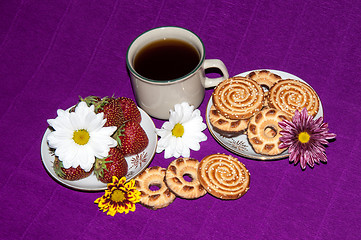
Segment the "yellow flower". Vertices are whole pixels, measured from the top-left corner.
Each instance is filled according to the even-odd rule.
[[[135,203],[140,202],[140,192],[136,189],[135,184],[135,180],[133,179],[126,183],[126,178],[122,177],[119,181],[117,177],[113,176],[112,183],[107,184],[107,189],[105,190],[105,194],[101,197],[95,200],[94,203],[98,204],[99,210],[103,210],[103,212],[109,211],[106,214],[113,216],[117,213],[123,213],[123,211],[126,215],[129,211],[135,212]]]

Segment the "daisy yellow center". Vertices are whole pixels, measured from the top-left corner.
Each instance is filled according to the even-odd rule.
[[[310,138],[310,135],[306,132],[302,132],[298,135],[298,139],[301,143],[305,143],[309,142]]]
[[[125,199],[124,193],[120,190],[114,190],[111,195],[111,200],[115,202],[123,202]]]
[[[176,137],[182,137],[184,133],[184,128],[182,124],[178,123],[177,123],[172,130],[172,135]]]
[[[88,131],[84,129],[80,129],[82,130],[78,130],[74,131],[73,136],[73,138],[74,142],[80,145],[84,145],[88,143],[90,136]]]

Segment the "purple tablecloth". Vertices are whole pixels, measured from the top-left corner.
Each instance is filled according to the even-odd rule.
[[[359,89],[361,66],[361,6],[360,1],[191,1],[80,1],[68,0],[46,1],[15,1],[0,1],[0,69],[2,113],[0,119],[0,165],[0,239],[358,239],[361,232],[361,211],[360,136],[361,128],[359,123],[361,97]],[[299,165],[295,166],[286,159],[275,161],[259,161],[243,158],[226,150],[205,130],[208,140],[201,143],[200,151],[192,151],[190,156],[200,160],[208,154],[224,153],[236,156],[251,171],[251,183],[249,192],[238,200],[224,201],[208,195],[196,200],[176,199],[169,207],[154,211],[137,204],[136,211],[111,217],[100,211],[94,201],[104,192],[83,192],[64,187],[50,177],[43,166],[40,154],[40,143],[47,126],[47,119],[56,117],[56,109],[66,109],[77,101],[79,95],[124,96],[134,99],[125,62],[127,47],[136,36],[148,29],[167,25],[173,25],[190,29],[201,37],[204,42],[207,58],[218,58],[224,62],[231,76],[253,69],[276,69],[291,73],[305,80],[316,90],[322,101],[325,118],[332,132],[337,134],[336,141],[331,142],[326,151],[329,162],[302,171]],[[150,165],[166,167],[174,159],[165,159],[162,153],[155,155]],[[212,89],[208,89],[200,109],[203,117]],[[162,127],[163,121],[153,119],[157,128]]]

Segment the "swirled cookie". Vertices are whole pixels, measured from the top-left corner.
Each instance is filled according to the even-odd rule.
[[[278,125],[278,122],[285,120],[290,120],[287,114],[280,110],[272,108],[266,108],[254,115],[250,120],[247,133],[248,139],[253,148],[256,153],[267,155],[276,155],[281,153],[286,150],[278,147],[280,143],[279,137],[281,137],[280,133],[281,129]]]
[[[249,73],[246,77],[256,81],[256,82],[262,86],[266,86],[268,90],[269,89],[277,82],[282,79],[279,75],[273,73],[267,70],[257,70]]]
[[[250,119],[228,119],[219,113],[214,106],[215,105],[212,105],[209,112],[209,120],[212,126],[214,131],[218,132],[221,135],[225,137],[235,137],[244,133],[247,128],[249,120]]]
[[[135,185],[137,189],[141,194],[140,199],[140,203],[145,206],[151,209],[155,210],[160,208],[164,208],[173,202],[176,196],[172,193],[166,185],[164,180],[166,169],[158,166],[148,168],[143,172],[135,178]],[[155,190],[151,190],[151,187],[158,188]]]
[[[270,107],[278,109],[283,111],[292,118],[296,110],[300,111],[304,108],[306,108],[309,115],[315,116],[319,110],[320,104],[319,98],[317,94],[310,86],[303,82],[297,80],[291,79],[285,79],[278,82],[270,89],[268,99],[268,104]]]
[[[170,163],[166,171],[165,181],[169,189],[179,197],[187,199],[195,199],[205,195],[207,192],[199,182],[197,173],[199,162],[198,160],[191,158],[178,158]],[[189,177],[190,181],[186,181],[185,177]]]
[[[236,199],[241,197],[248,191],[250,182],[250,173],[246,168],[243,163],[239,162],[238,159],[226,154],[213,154],[207,156],[203,158],[199,165],[198,170],[198,177],[201,183],[208,193],[218,198],[223,199]]]
[[[263,106],[265,100],[264,96],[264,92],[261,86],[251,79],[243,77],[234,77],[225,80],[219,84],[218,84],[213,93],[212,96],[213,103],[216,109],[225,117],[231,119],[247,119],[260,110]]]

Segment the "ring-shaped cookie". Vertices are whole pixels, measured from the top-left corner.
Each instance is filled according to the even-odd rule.
[[[187,199],[195,199],[204,196],[207,192],[200,183],[198,179],[198,175],[197,173],[199,162],[198,160],[191,158],[178,158],[171,162],[166,170],[165,181],[168,187],[176,196]]]
[[[320,104],[319,98],[317,94],[310,86],[303,82],[297,80],[291,79],[285,79],[278,82],[270,89],[268,97],[268,104],[270,107],[278,109],[283,111],[292,118],[296,110],[300,111],[304,108],[306,108],[309,115],[315,117],[319,110]]]
[[[140,203],[145,206],[149,208],[154,210],[166,207],[173,202],[176,196],[172,193],[166,185],[164,181],[166,169],[158,166],[148,168],[143,172],[135,178],[135,185],[137,189],[141,194],[140,199]],[[153,190],[152,187],[157,188]]]
[[[265,100],[263,88],[253,80],[248,78],[242,77],[234,77],[225,80],[219,84],[218,84],[213,93],[212,96],[213,103],[217,110],[225,117],[231,119],[246,119],[250,118],[253,114],[259,111],[263,106]]]
[[[279,75],[273,73],[267,70],[257,70],[249,73],[246,77],[256,81],[256,82],[262,86],[265,86],[268,90],[277,82],[282,79]]]
[[[250,174],[244,164],[238,161],[238,159],[226,154],[213,154],[207,156],[203,158],[199,165],[198,170],[198,176],[201,183],[208,193],[218,198],[223,199],[235,199],[239,198],[245,194],[249,190],[250,178]]]
[[[281,129],[277,123],[284,120],[291,120],[286,113],[280,110],[272,108],[265,108],[253,116],[250,120],[247,133],[248,139],[254,150],[257,153],[265,155],[277,155],[286,150],[284,149],[280,149],[279,146],[280,142],[279,138],[281,137],[280,133]]]

